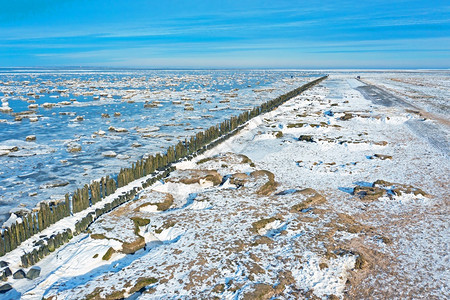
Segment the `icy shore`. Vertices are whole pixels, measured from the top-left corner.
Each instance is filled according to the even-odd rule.
[[[449,241],[447,231],[449,158],[411,130],[406,122],[423,118],[400,107],[386,107],[365,99],[357,89],[364,84],[354,79],[354,74],[335,74],[318,86],[289,101],[273,111],[252,119],[239,134],[191,161],[180,163],[170,176],[139,192],[138,198],[104,215],[91,225],[88,233],[80,235],[37,264],[42,269],[38,279],[8,279],[14,289],[4,295],[8,297],[65,299],[96,298],[117,299],[130,296],[143,299],[177,298],[268,299],[275,297],[286,299],[318,297],[322,299],[343,298],[445,298],[449,291],[447,278]]]

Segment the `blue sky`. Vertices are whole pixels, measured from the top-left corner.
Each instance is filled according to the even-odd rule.
[[[285,1],[281,0],[199,1],[89,0],[29,0],[0,0],[0,67],[81,66],[166,68],[412,68],[450,68],[450,2],[429,0],[411,1],[394,0],[348,1]]]

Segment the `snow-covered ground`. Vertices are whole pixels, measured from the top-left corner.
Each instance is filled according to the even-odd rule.
[[[450,294],[448,273],[450,246],[448,218],[449,205],[448,188],[450,169],[448,157],[427,140],[411,131],[407,121],[440,122],[432,119],[426,119],[401,107],[376,105],[363,97],[357,89],[362,83],[354,79],[355,73],[334,73],[326,81],[270,112],[254,119],[237,135],[193,160],[179,163],[176,170],[167,178],[142,191],[136,200],[128,203],[103,216],[90,226],[89,232],[78,236],[38,263],[42,270],[39,279],[8,279],[14,289],[3,296],[12,298],[37,299],[42,297],[56,299],[108,298],[155,299],[166,298],[279,299],[319,298],[382,299],[446,299]],[[449,128],[441,124],[441,128],[448,138]]]

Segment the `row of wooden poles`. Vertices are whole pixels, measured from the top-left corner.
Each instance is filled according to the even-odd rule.
[[[131,167],[121,169],[116,178],[108,176],[102,178],[76,190],[72,195],[66,194],[65,199],[57,201],[43,201],[31,212],[19,216],[16,222],[3,229],[0,240],[0,257],[15,249],[24,241],[62,219],[94,205],[113,193],[119,188],[125,186],[131,182],[151,174],[155,175],[144,183],[144,188],[152,184],[163,175],[167,177],[173,163],[187,157],[194,156],[219,143],[226,139],[249,120],[259,115],[270,111],[309,88],[325,79],[326,75],[265,103],[257,107],[226,120],[174,145],[169,147],[164,154],[158,154],[145,157],[133,163]],[[102,214],[135,197],[137,190],[135,189],[127,193],[123,193],[112,202],[99,209],[95,213],[91,213],[76,223],[76,232],[72,233],[70,229],[54,235],[40,245],[22,259],[24,267],[35,263],[49,252],[68,241],[71,237],[83,231],[97,218]]]

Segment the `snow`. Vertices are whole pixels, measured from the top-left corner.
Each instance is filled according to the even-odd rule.
[[[319,264],[323,261],[317,255],[311,252],[306,252],[303,257],[304,262],[299,269],[294,269],[293,274],[299,285],[308,289],[314,290],[314,294],[318,297],[325,297],[331,294],[342,298],[345,286],[345,282],[347,277],[347,271],[353,268],[355,263],[355,256],[345,256],[330,260],[325,268],[321,269]]]
[[[175,298],[206,298],[239,299],[255,290],[257,284],[265,284],[272,288],[280,286],[280,290],[269,290],[278,298],[303,298],[310,293],[324,300],[333,295],[342,298],[426,298],[445,298],[448,294],[447,279],[449,241],[447,216],[449,171],[448,157],[409,129],[407,122],[422,118],[399,107],[384,107],[367,100],[355,88],[365,85],[354,79],[356,73],[334,72],[326,81],[268,113],[254,118],[237,135],[191,160],[176,164],[177,171],[165,179],[140,192],[137,199],[101,217],[89,228],[95,232],[105,218],[115,227],[108,239],[91,239],[88,234],[80,235],[37,264],[42,268],[42,275],[34,281],[10,281],[25,300],[55,295],[59,299],[82,299],[99,288],[104,297],[115,290],[123,291],[125,297],[132,295],[131,287],[141,278],[156,278],[157,282],[148,286],[146,293],[133,295],[142,299]],[[370,187],[378,179],[409,185],[422,189],[433,196],[405,194],[366,200],[351,195],[355,185]],[[115,253],[109,261],[102,261],[101,256],[111,247],[120,251],[122,242],[133,231],[131,217],[148,218],[149,224],[139,227],[139,234],[145,238],[146,247],[130,255]],[[242,185],[231,184],[232,174],[242,173],[248,175],[257,170],[271,171],[279,185],[270,195],[258,195],[258,190],[269,181],[268,176],[244,180]],[[226,180],[218,186],[206,180],[188,184],[181,182],[188,170],[216,170]],[[323,195],[327,200],[309,205],[307,210],[295,211],[295,205],[309,202],[314,193]],[[165,211],[158,211],[156,204],[141,206],[146,203],[161,203],[167,193],[173,196],[173,205]],[[255,233],[251,230],[255,222],[274,218]],[[313,142],[299,141],[299,135],[312,135]],[[391,155],[391,159],[368,159],[376,154]],[[345,122],[339,118],[349,111],[355,116]],[[367,261],[360,270],[356,263],[361,256]],[[296,128],[287,126],[300,122],[306,125]],[[379,74],[362,73],[363,78],[371,74],[379,79]],[[283,131],[283,137],[274,136],[277,131]],[[75,217],[65,221],[69,227]],[[300,192],[307,187],[314,191]],[[62,227],[62,222],[52,229]]]

